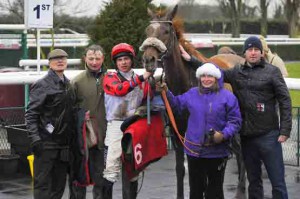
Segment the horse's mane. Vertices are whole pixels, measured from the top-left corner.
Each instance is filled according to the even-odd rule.
[[[196,50],[194,46],[191,43],[191,42],[185,39],[183,34],[184,32],[184,26],[183,19],[177,16],[173,18],[173,26],[175,30],[176,34],[177,37],[179,42],[183,47],[189,54],[194,56],[198,59],[203,63],[207,62],[211,62],[215,64],[224,69],[227,69],[233,66],[232,62],[234,63],[237,62],[236,60],[232,61],[228,62],[228,58],[223,56],[214,56],[210,58],[206,58],[203,54]],[[237,59],[235,58],[240,56],[234,56],[233,59]],[[240,59],[238,59],[238,62],[241,62],[244,60],[240,61]]]
[[[184,21],[181,16],[176,15],[173,19],[172,21],[176,36],[179,42],[188,53],[196,57],[201,61],[203,62],[207,62],[209,60],[205,56],[195,49],[195,48],[191,43],[191,42],[185,39],[183,33],[184,35]],[[164,19],[167,13],[167,10],[165,9],[160,9],[155,11],[155,18],[160,19]]]
[[[209,60],[205,56],[195,49],[195,48],[191,43],[191,42],[185,39],[183,33],[184,35],[184,23],[182,18],[178,16],[177,16],[171,21],[173,22],[173,26],[175,30],[176,34],[177,37],[179,42],[188,53],[196,57],[201,61],[203,62],[207,62]]]
[[[191,43],[191,42],[185,39],[183,34],[184,32],[184,23],[182,18],[177,15],[172,19],[174,29],[176,33],[177,38],[179,42],[182,46],[189,54],[194,56],[203,63],[207,62],[211,62],[214,63],[220,67],[225,69],[230,68],[229,65],[228,61],[226,59],[218,57],[219,56],[214,56],[210,58],[207,58],[194,47]],[[158,19],[163,19],[164,21],[164,18],[167,12],[165,11],[167,10],[157,10],[155,13],[155,18]]]

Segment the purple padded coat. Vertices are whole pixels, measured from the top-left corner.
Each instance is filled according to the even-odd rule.
[[[197,155],[185,149],[185,153],[189,155],[204,158],[220,158],[230,156],[229,145],[230,140],[240,129],[242,120],[237,98],[229,91],[223,88],[223,80],[222,78],[218,80],[220,90],[217,92],[211,92],[204,94],[200,93],[198,87],[194,87],[181,95],[174,96],[171,91],[167,91],[167,96],[173,109],[180,113],[181,110],[187,109],[189,112],[188,124],[185,137],[188,141],[202,145],[205,141],[205,135],[211,129],[223,132],[225,141],[221,142],[223,143],[207,146],[195,146],[185,141],[185,145],[200,155]]]

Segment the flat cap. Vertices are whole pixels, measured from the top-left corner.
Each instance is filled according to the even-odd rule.
[[[60,49],[56,49],[52,50],[51,52],[49,52],[48,56],[48,60],[59,57],[68,57],[68,55],[64,50]]]

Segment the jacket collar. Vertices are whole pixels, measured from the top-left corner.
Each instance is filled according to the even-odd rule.
[[[85,68],[88,76],[95,77],[95,78],[99,78],[102,74],[106,72],[106,69],[102,66],[99,71],[95,71],[97,72],[91,70],[86,66]]]
[[[254,68],[259,67],[264,68],[266,63],[264,58],[262,58],[260,62],[255,65],[252,66],[252,68]],[[251,66],[249,66],[249,65],[246,60],[242,66],[242,69],[251,68]]]
[[[56,83],[60,83],[60,82],[64,84],[69,82],[69,79],[64,75],[63,74],[64,81],[61,80],[59,76],[55,73],[55,71],[50,68],[48,72],[48,74],[52,79],[53,77],[54,82]]]

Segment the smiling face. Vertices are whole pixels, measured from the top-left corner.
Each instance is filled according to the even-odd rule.
[[[54,71],[59,73],[64,72],[64,71],[67,67],[67,57],[54,57],[56,58],[51,58],[49,61],[49,67]]]
[[[101,68],[104,60],[104,56],[102,52],[100,51],[88,50],[86,53],[85,59],[86,65],[90,70],[95,71],[99,71]]]
[[[200,81],[203,87],[206,88],[210,88],[215,84],[216,80],[216,78],[214,76],[210,75],[204,75],[206,74],[200,76]]]
[[[250,47],[252,48],[248,48],[245,52],[245,57],[246,61],[250,63],[251,64],[258,64],[260,62],[263,55],[260,49],[256,47]]]

